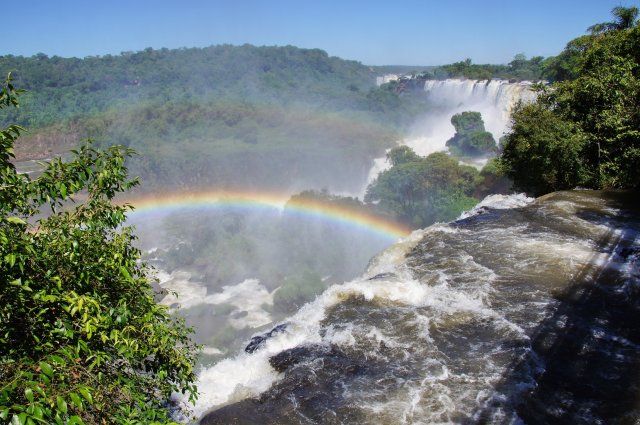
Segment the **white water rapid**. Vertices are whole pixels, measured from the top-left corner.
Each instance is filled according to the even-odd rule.
[[[518,195],[488,198],[464,219],[419,230],[374,258],[363,277],[332,286],[291,317],[253,337],[243,352],[201,370],[196,414],[201,415],[200,425],[237,424],[440,424],[635,423],[624,419],[638,418],[637,360],[640,353],[640,336],[636,328],[640,290],[640,220],[628,209],[629,199],[620,194],[583,191],[557,193],[535,200]]]

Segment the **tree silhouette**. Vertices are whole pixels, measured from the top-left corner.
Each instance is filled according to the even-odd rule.
[[[617,30],[630,29],[636,24],[639,11],[637,7],[629,7],[617,6],[612,9],[611,13],[615,17],[615,21],[611,22],[598,23],[591,26],[586,30],[593,34],[601,34],[610,31]]]

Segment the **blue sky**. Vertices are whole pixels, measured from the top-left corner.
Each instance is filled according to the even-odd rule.
[[[372,65],[394,64],[415,65],[436,65],[471,58],[474,63],[508,63],[515,54],[522,52],[529,56],[546,56],[558,54],[569,40],[583,34],[588,26],[611,19],[610,10],[616,6],[638,6],[640,0],[541,0],[533,1],[511,0],[412,0],[388,1],[278,0],[258,1],[236,0],[19,0],[3,7],[3,19],[6,30],[10,14],[13,28],[4,35],[0,55],[9,54],[29,56],[41,52],[51,56],[78,57],[109,54],[153,48],[203,47],[218,44],[291,45],[308,48],[320,48],[332,55]]]

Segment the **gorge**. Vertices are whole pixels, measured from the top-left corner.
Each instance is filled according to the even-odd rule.
[[[210,300],[214,312],[224,299],[234,305],[230,319],[245,337],[222,358],[217,347],[207,347],[214,360],[199,371],[200,398],[195,410],[202,424],[359,423],[512,423],[555,419],[568,423],[620,422],[638,413],[632,405],[639,388],[621,379],[636,367],[639,336],[631,318],[638,312],[637,297],[639,283],[637,242],[639,227],[636,202],[621,192],[572,191],[553,194],[536,200],[520,195],[493,195],[454,222],[418,230],[373,258],[362,277],[331,284],[297,312],[277,320],[264,307],[276,292],[251,279],[233,285],[201,287],[192,276],[167,278],[166,288],[187,292],[168,303]],[[507,129],[508,111],[521,95],[528,96],[527,85],[453,80],[429,83],[426,88],[439,103],[440,118],[447,120],[457,111],[479,109],[495,119],[489,129]],[[596,366],[601,371],[594,387],[582,388],[580,381]],[[603,407],[597,401],[611,391],[621,395],[618,401]],[[446,129],[428,149],[441,149],[453,130]],[[601,300],[621,308],[612,313],[597,306]]]

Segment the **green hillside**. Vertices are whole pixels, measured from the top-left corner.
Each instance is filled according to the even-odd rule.
[[[372,158],[378,156],[397,139],[402,126],[417,109],[411,102],[401,102],[396,93],[375,87],[376,71],[357,62],[330,57],[322,50],[290,47],[266,47],[221,45],[206,48],[145,50],[116,56],[88,57],[83,59],[52,57],[41,54],[30,57],[0,56],[0,73],[13,72],[15,85],[27,89],[20,109],[5,116],[1,124],[18,123],[31,130],[17,151],[19,159],[44,158],[67,151],[85,138],[91,137],[101,146],[119,144],[134,148],[140,155],[129,164],[133,172],[141,174],[145,187],[161,186],[212,185],[329,187],[338,190],[352,189],[362,183]]]

